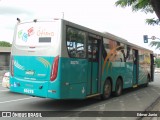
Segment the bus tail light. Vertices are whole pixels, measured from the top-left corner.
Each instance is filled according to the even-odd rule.
[[[12,56],[11,61],[11,76],[14,76],[14,58]]]
[[[50,80],[53,81],[56,79],[58,71],[58,66],[59,60],[59,56],[55,57],[55,58],[52,65],[51,75]]]

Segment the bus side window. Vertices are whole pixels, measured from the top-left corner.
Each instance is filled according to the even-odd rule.
[[[98,47],[99,43],[98,40],[94,39],[95,38],[90,38],[90,40],[88,42],[88,59],[91,61],[97,62],[98,60],[99,55],[98,57],[99,54],[98,53],[98,50],[99,52]]]
[[[92,59],[92,49],[90,43],[88,46],[88,58],[91,59]]]
[[[94,47],[93,45],[93,61],[98,61],[98,50],[97,43]]]
[[[75,58],[85,58],[86,56],[86,33],[77,29],[69,27],[67,27],[67,34],[66,38],[68,53],[70,57]]]

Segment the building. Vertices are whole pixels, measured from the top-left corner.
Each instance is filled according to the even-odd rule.
[[[10,59],[11,47],[0,47],[0,70],[9,70]]]
[[[155,57],[159,59],[160,59],[160,54],[154,54]]]

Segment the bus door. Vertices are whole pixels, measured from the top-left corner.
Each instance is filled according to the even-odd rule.
[[[151,76],[151,79],[149,80],[154,81],[154,66],[155,68],[154,61],[154,55],[152,54],[150,54],[151,64],[150,62],[151,66],[150,64],[150,70],[151,74],[150,72]]]
[[[132,84],[133,82],[133,87],[136,87],[138,83],[138,79],[139,69],[139,63],[138,50],[133,50],[133,80]]]
[[[101,70],[100,68],[101,64],[100,66],[101,62],[100,59],[101,53],[100,46],[102,41],[99,39],[93,37],[89,37],[88,42],[88,74],[87,89],[87,95],[90,95],[95,94],[100,92],[100,72],[101,74],[100,70]]]

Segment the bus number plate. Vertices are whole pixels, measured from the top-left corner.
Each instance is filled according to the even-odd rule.
[[[34,92],[34,90],[28,89],[24,89],[24,93],[26,93],[33,94]]]

